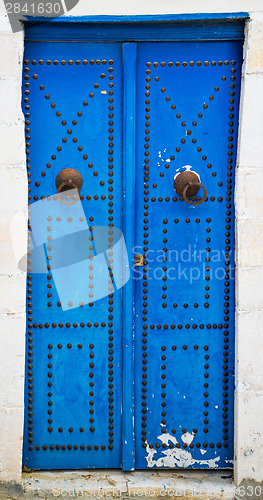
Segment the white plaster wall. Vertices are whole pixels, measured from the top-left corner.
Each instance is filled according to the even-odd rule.
[[[261,338],[263,327],[263,205],[262,201],[263,159],[263,11],[262,0],[143,0],[125,0],[99,0],[95,2],[80,0],[76,8],[70,11],[70,15],[100,15],[104,14],[127,15],[206,12],[230,12],[249,11],[251,16],[244,53],[246,59],[242,79],[241,116],[236,198],[237,216],[237,314],[236,349],[237,371],[235,450],[236,454],[235,471],[237,482],[248,477],[263,482],[263,431],[262,426],[263,404],[263,372],[261,368],[263,356],[263,342]],[[24,341],[25,329],[25,275],[18,270],[13,254],[9,224],[15,212],[25,207],[27,190],[24,147],[24,128],[21,110],[21,91],[23,40],[23,33],[12,34],[4,9],[3,0],[0,0],[0,182],[2,189],[0,201],[0,363],[0,480],[20,480],[21,474],[23,415]],[[21,245],[26,250],[26,228],[17,227],[17,234]]]
[[[24,356],[25,334],[25,274],[19,271],[13,252],[10,229],[10,222],[17,211],[25,209],[27,197],[27,181],[25,165],[24,130],[24,121],[21,109],[21,89],[22,73],[23,33],[12,35],[6,20],[0,15],[0,154],[0,183],[1,187],[0,202],[0,346],[0,479],[19,479],[21,475],[21,466],[23,423],[24,389]],[[15,233],[22,235],[22,245],[26,253],[26,226],[21,233],[15,226]]]
[[[155,14],[168,14],[204,12],[206,13],[227,12],[243,12],[262,11],[262,0],[173,0],[128,0],[124,1],[118,0],[98,0],[94,1],[88,0],[80,0],[75,8],[70,11],[70,15],[78,16],[81,15],[96,15],[101,14],[108,15],[112,14],[119,15],[132,15]]]
[[[249,24],[246,42],[244,50],[245,56],[242,80],[242,91],[240,111],[239,146],[236,192],[236,221],[237,249],[236,254],[237,272],[236,293],[237,297],[236,356],[236,376],[237,382],[236,395],[236,418],[235,445],[237,461],[235,465],[236,479],[239,483],[245,477],[263,481],[263,374],[262,366],[263,352],[263,195],[261,188],[263,184],[263,28],[263,13],[252,13],[252,18]]]
[[[235,12],[255,12],[263,10],[262,4],[262,0],[143,0],[109,0],[80,0],[75,8],[68,13],[73,16],[92,15],[141,15],[191,13],[212,13]],[[0,0],[0,12],[5,13],[4,2]]]

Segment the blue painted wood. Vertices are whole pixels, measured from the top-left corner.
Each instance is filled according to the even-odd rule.
[[[183,468],[232,467],[234,414],[233,409],[234,375],[234,205],[233,198],[237,140],[238,116],[242,51],[242,42],[216,43],[138,43],[136,155],[136,231],[135,242],[138,253],[144,254],[144,267],[133,269],[136,278],[135,293],[136,327],[135,340],[135,419],[136,469],[168,467]],[[199,175],[208,192],[208,201],[198,206],[192,206],[181,200],[174,190],[174,176],[190,165]]]
[[[24,448],[24,465],[30,469],[121,468],[121,399],[122,375],[121,290],[112,293],[103,261],[99,270],[105,270],[101,280],[93,262],[90,246],[94,245],[95,253],[100,242],[96,236],[96,226],[107,228],[107,243],[111,226],[122,227],[122,168],[122,61],[121,44],[48,44],[36,44],[27,42],[24,63],[24,108],[26,124],[27,154],[30,177],[30,191],[32,238],[36,243],[44,236],[40,242],[51,259],[48,263],[52,268],[43,272],[28,272],[28,286],[25,431]],[[68,208],[57,200],[39,201],[41,197],[56,194],[55,178],[63,167],[76,168],[83,176],[82,207],[77,204]],[[103,285],[104,278],[105,297],[93,302],[91,293],[96,294]],[[58,248],[61,248],[60,259],[65,259],[65,268],[56,265]],[[37,256],[33,252],[31,268],[35,269]],[[41,215],[35,212],[35,205],[40,203]],[[56,64],[64,60],[72,60],[72,64]],[[85,306],[79,306],[83,295],[85,299]],[[64,310],[59,304],[64,297]],[[113,254],[113,266],[118,266]]]
[[[234,329],[234,221],[233,198],[242,51],[242,41],[203,42],[206,36],[205,28],[202,41],[189,39],[198,37],[195,24],[189,23],[188,42],[150,42],[125,44],[107,43],[86,42],[78,43],[26,42],[24,79],[24,102],[31,203],[55,193],[55,178],[60,169],[70,166],[80,171],[83,177],[83,216],[73,207],[71,221],[63,204],[57,212],[50,199],[45,219],[35,227],[35,215],[32,211],[33,245],[44,234],[45,265],[52,266],[42,274],[28,271],[28,307],[25,438],[24,443],[24,464],[29,468],[121,468],[126,470],[163,467],[232,468],[233,451]],[[65,311],[59,304],[61,295],[74,303],[80,299],[80,291],[89,292],[90,271],[81,260],[78,268],[56,269],[56,249],[61,248],[66,263],[70,256],[69,231],[83,233],[75,245],[73,264],[91,242],[81,230],[86,217],[88,227],[114,224],[124,230],[130,263],[134,252],[144,254],[144,266],[133,268],[133,277],[123,289],[115,292],[89,306],[73,308],[67,301]],[[208,191],[209,201],[194,207],[178,199],[173,187],[174,176],[186,165],[191,165],[199,174]],[[121,22],[121,31],[108,30],[109,38],[130,36]],[[231,29],[224,31],[226,37],[237,36],[236,23],[229,22]],[[156,36],[156,31],[141,33],[135,22],[134,27],[138,37]],[[71,283],[77,276],[79,283],[71,298]],[[100,275],[93,281],[99,288],[103,285]],[[50,32],[55,33],[57,24],[52,22]],[[84,25],[75,23],[83,36]],[[98,243],[93,236],[92,244],[97,252]],[[65,25],[59,20],[62,37]],[[146,29],[156,28],[150,23]],[[33,253],[33,267],[37,257]]]
[[[25,32],[26,40],[36,41],[45,40],[63,41],[64,40],[81,41],[85,40],[124,41],[170,40],[179,41],[204,40],[244,39],[244,24],[246,17],[245,15],[236,18],[228,17],[224,20],[210,17],[203,19],[202,17],[191,20],[177,20],[159,17],[156,23],[156,19],[140,20],[139,16],[131,19],[123,17],[116,21],[98,17],[98,24],[96,24],[95,19],[85,21],[85,17],[80,23],[81,18],[59,18],[52,21],[47,21],[40,23],[29,21],[25,23]],[[59,30],[56,28],[59,24]]]
[[[136,114],[135,110],[136,106],[136,71],[137,43],[124,43],[123,48],[123,156],[124,179],[123,192],[123,198],[124,232],[128,255],[130,270],[133,266],[133,255],[135,223],[135,212],[133,208],[135,204],[135,138]],[[134,410],[134,331],[135,327],[134,318],[134,280],[130,279],[123,289],[123,421],[122,464],[123,470],[134,470],[135,465]]]
[[[249,18],[249,12],[228,12],[226,13],[200,13],[178,14],[148,15],[105,15],[83,16],[74,16],[70,15],[66,16],[62,16],[55,18],[50,18],[29,16],[25,16],[26,21],[38,23],[41,22],[45,22],[50,19],[50,22],[55,23],[68,22],[72,23],[95,22],[93,23],[102,22],[140,22],[183,21],[192,21],[199,20],[203,21],[208,20],[245,20]]]

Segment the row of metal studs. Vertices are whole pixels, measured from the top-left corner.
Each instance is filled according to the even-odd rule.
[[[204,201],[207,201],[209,200],[213,202],[215,201],[218,201],[219,203],[223,201],[223,197],[218,197],[217,200],[215,196],[211,196],[210,198],[206,198],[208,199]],[[178,197],[173,197],[172,200],[168,199],[165,199],[165,201],[169,201],[178,202],[176,201],[184,202],[184,201],[183,197],[177,198]],[[162,202],[164,201],[162,197],[159,197],[157,200],[156,197],[151,197],[151,202],[157,202],[155,201]],[[198,200],[200,198],[198,197],[191,197],[192,201]]]
[[[162,281],[166,282],[167,280],[167,275],[165,274],[167,271],[167,265],[165,264],[167,261],[166,252],[167,254],[168,249],[165,245],[163,248],[163,263],[164,263],[162,268],[163,270],[163,274]],[[163,302],[162,303],[162,307],[165,308],[167,307],[167,302],[165,302],[165,301],[167,297],[167,284],[163,282],[162,287],[162,298]],[[168,229],[164,225],[163,230],[163,244],[166,244],[168,241],[167,235]],[[166,225],[168,221],[167,219],[163,219],[163,224]]]
[[[157,328],[158,330],[165,329],[165,330],[178,328],[180,330],[184,328],[188,329],[192,328],[194,329],[198,328],[198,325],[197,324],[189,325],[191,324],[182,325],[180,324],[176,326],[175,324],[171,324],[170,326],[166,324],[164,325],[156,324],[158,325],[152,324],[151,323],[150,328],[153,329]],[[215,328],[223,329],[225,325],[221,324],[212,324],[214,325],[209,324],[205,325],[206,324],[200,324],[199,327],[201,329],[207,328],[208,329],[217,329]]]
[[[228,448],[228,400],[226,399],[228,395],[228,351],[229,347],[228,343],[229,339],[228,338],[229,334],[228,330],[229,324],[228,325],[229,317],[229,301],[230,285],[229,274],[230,256],[227,252],[231,251],[230,240],[231,223],[234,224],[231,216],[232,184],[232,178],[233,148],[232,140],[233,142],[234,124],[234,101],[235,91],[233,90],[235,87],[235,75],[236,70],[232,67],[231,71],[230,84],[230,92],[229,109],[230,113],[229,116],[230,122],[228,123],[229,127],[228,164],[227,182],[226,213],[226,244],[225,251],[226,249],[225,274],[225,297],[226,302],[224,304],[226,308],[224,312],[226,315],[224,319],[226,320],[224,335],[223,369],[223,406],[223,433],[224,447]]]
[[[107,64],[107,60],[104,59],[100,61],[99,59],[96,60],[92,59],[89,61],[85,59],[81,62],[80,60],[76,60],[75,63],[77,65],[82,65],[80,64],[86,65],[91,64],[89,65],[94,65],[95,63],[98,65],[102,64],[105,65]],[[42,58],[38,61],[34,59],[31,62],[32,65],[44,65],[45,62]],[[67,60],[61,60],[60,63],[63,66],[67,64]],[[59,61],[54,59],[53,63],[55,66],[59,65]],[[50,66],[52,62],[49,58],[46,62],[46,64]],[[68,64],[73,66],[74,62],[74,61],[69,59]],[[113,64],[113,60],[111,58],[108,62],[109,66]],[[30,60],[25,60],[25,64],[28,65],[30,64]]]
[[[29,274],[32,269],[31,265],[32,263],[31,256],[32,258],[32,241],[31,237],[32,233],[31,229],[31,210],[29,205],[28,235],[28,242],[27,281],[28,288],[27,291],[27,305],[28,337],[28,346],[27,350],[28,358],[28,371],[27,375],[28,389],[28,435],[29,451],[33,450],[33,377],[33,331],[30,329],[31,325],[33,311],[32,308],[32,282],[33,276]],[[30,108],[29,99],[30,91],[29,74],[29,66],[24,69],[25,74],[24,79],[26,80],[25,87],[25,99],[24,97],[25,109],[26,127],[30,127]],[[30,177],[30,142],[30,135],[26,135],[26,149],[28,177]],[[26,128],[26,134],[31,132],[31,128]],[[30,185],[30,178],[28,182]]]
[[[147,418],[147,327],[147,311],[148,303],[147,299],[148,289],[148,284],[147,280],[148,276],[148,263],[147,259],[148,245],[148,231],[143,233],[144,240],[143,241],[144,246],[143,263],[144,267],[143,284],[143,318],[142,347],[142,425],[142,446],[146,449],[147,435],[146,424]],[[145,135],[144,170],[144,207],[143,220],[144,224],[148,224],[148,212],[149,204],[148,206],[149,170],[149,144],[150,138],[148,130]],[[149,108],[150,100],[148,98],[147,79],[152,72],[147,67],[146,72],[146,88],[145,111],[146,127],[150,126],[150,106]]]
[[[85,444],[80,445],[74,444],[76,445],[70,445],[72,444],[66,445],[52,444],[48,446],[44,445],[40,446],[40,445],[35,446],[35,450],[40,452],[41,448],[44,451],[51,450],[51,451],[55,450],[59,450],[61,449],[62,451],[69,450],[75,450],[75,451],[79,449],[83,451],[87,449],[89,451],[93,449],[96,451],[100,449],[104,451],[105,449],[106,451],[106,446],[104,445],[98,446],[100,445],[93,445],[95,446],[89,445],[83,445]],[[34,449],[33,447],[30,448]]]
[[[157,197],[159,198],[153,197],[152,196],[151,201],[154,202],[158,201],[159,203],[166,202],[178,202],[176,201],[184,202],[184,201],[183,197],[179,197],[175,196],[171,198],[169,197],[165,197],[165,199],[162,197]],[[218,196],[217,201],[221,202],[223,201],[223,197],[219,197]],[[216,201],[216,197],[212,196],[210,198],[211,201]],[[198,198],[192,197],[192,200],[194,201]],[[224,185],[221,182],[217,184]]]
[[[155,325],[156,324],[151,324],[148,326],[152,329],[173,329],[177,328],[180,330],[184,328],[188,329],[192,328],[194,329],[198,328],[203,329],[205,328],[210,329],[223,329],[225,325],[221,324],[200,324],[199,326],[196,324],[191,325],[189,324],[183,325],[181,324],[177,325],[173,324],[169,325],[165,324],[163,325],[159,324]],[[71,325],[71,323],[58,323],[60,324],[52,323],[51,325],[47,323],[43,324],[32,323],[28,324],[29,328],[44,328],[42,327],[49,328],[49,327],[56,328],[56,327],[63,328],[64,326],[69,329],[72,325],[75,328],[79,327],[83,328],[87,326],[90,329],[93,325],[95,328],[102,327],[106,327],[106,325],[103,321],[100,326],[99,323],[95,322],[96,323],[80,323],[79,326],[76,322]],[[31,286],[31,283],[28,285]],[[31,277],[30,275],[30,279],[32,279]],[[31,289],[30,292],[31,294]],[[31,319],[33,318],[28,318]]]
[[[109,69],[109,96],[108,100],[109,106],[108,122],[109,128],[109,148],[108,181],[108,189],[109,193],[108,198],[109,214],[108,218],[109,234],[108,243],[109,252],[108,250],[109,262],[108,261],[109,269],[109,292],[113,291],[113,270],[114,260],[112,239],[113,215],[113,166],[114,168],[113,149],[114,145],[113,140],[113,134],[114,116],[113,112],[114,108],[114,97],[113,99],[114,91],[114,82],[113,67],[111,67]],[[113,345],[114,337],[113,310],[114,303],[113,298],[113,293],[110,293],[108,302],[109,304],[109,318],[110,322],[108,324],[108,342],[109,340],[108,349],[108,397],[109,408],[108,417],[108,443],[109,441],[108,449],[112,451],[114,444],[114,394],[113,390],[114,386],[114,372],[113,370],[114,366],[113,362],[114,344]],[[113,60],[109,61],[112,66]]]
[[[231,62],[231,66],[232,65],[236,64],[234,60],[230,61],[226,60],[224,62],[220,60],[221,61],[216,62],[214,60],[210,63],[207,60],[203,62],[203,64],[200,60],[196,62],[196,64],[199,68],[202,64],[207,67],[211,64],[211,66],[224,66],[222,65],[228,66]],[[179,67],[181,66],[186,67],[188,63],[189,65],[190,67],[194,66],[195,62],[193,61],[187,62],[185,61],[181,63],[178,61],[174,63],[171,61],[167,63],[167,67],[174,67],[172,66]],[[152,66],[157,67],[160,65],[161,67],[165,67],[166,63],[164,62],[154,62]],[[151,67],[151,63],[149,62],[147,67]]]

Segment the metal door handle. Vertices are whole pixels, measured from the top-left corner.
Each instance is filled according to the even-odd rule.
[[[55,182],[57,188],[57,192],[59,200],[63,203],[67,205],[74,204],[78,199],[77,195],[72,202],[68,202],[64,201],[62,194],[72,189],[77,189],[78,193],[79,194],[83,184],[83,180],[82,176],[76,169],[70,168],[63,169],[57,174]]]
[[[143,255],[141,255],[137,254],[136,256],[135,254],[135,262],[134,266],[141,266],[145,265],[143,263]]]
[[[207,191],[205,187],[202,183],[198,182],[189,182],[185,187],[183,191],[183,197],[186,202],[191,205],[198,205],[205,201],[207,198]],[[202,188],[204,192],[203,198],[195,202],[187,198],[187,191],[193,186],[197,186]]]

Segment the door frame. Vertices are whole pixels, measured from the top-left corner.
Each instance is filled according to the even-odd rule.
[[[135,120],[136,98],[135,91],[137,42],[164,41],[201,41],[244,40],[244,34],[245,22],[250,18],[247,12],[229,13],[127,16],[90,16],[49,18],[28,16],[23,20],[25,29],[25,41],[44,42],[52,41],[57,42],[67,41],[78,42],[89,41],[112,42],[123,42],[123,118],[123,214],[123,230],[131,270],[134,242],[135,215],[131,209],[134,205],[135,197]],[[134,314],[134,280],[130,279],[123,289],[123,320],[122,325],[123,341],[122,345],[123,365],[123,389],[122,393],[123,407],[122,444],[122,470],[126,471],[135,470],[134,400],[134,384],[132,375],[134,371],[134,346],[135,324],[133,320]],[[127,435],[132,436],[128,443],[125,439]],[[54,25],[59,28],[54,31]]]

